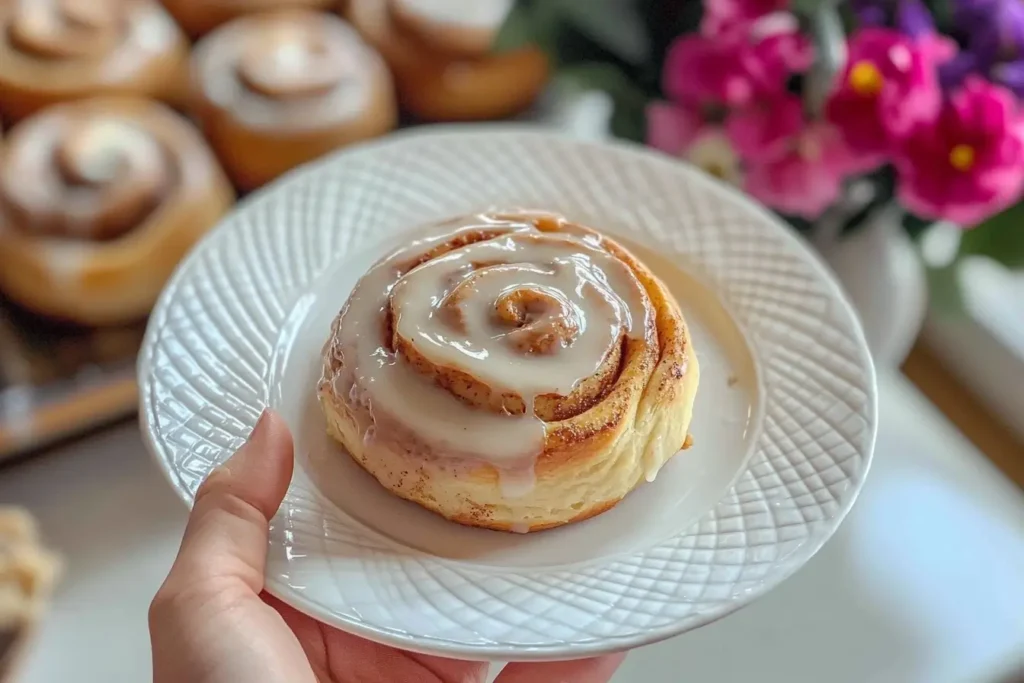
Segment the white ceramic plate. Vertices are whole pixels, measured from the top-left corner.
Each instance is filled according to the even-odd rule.
[[[398,647],[471,659],[536,660],[570,658],[639,646],[700,626],[739,608],[794,573],[828,540],[852,505],[869,467],[877,420],[873,368],[854,314],[831,277],[806,247],[766,211],[691,168],[632,146],[578,142],[525,127],[453,127],[402,134],[341,153],[301,170],[244,203],[187,258],[165,291],[151,319],[139,365],[142,421],[152,449],[175,489],[188,502],[205,476],[243,443],[264,405],[282,411],[296,435],[297,470],[286,500],[272,524],[266,588],[280,598],[328,624]],[[551,209],[617,236],[635,248],[675,292],[691,327],[703,374],[691,429],[696,443],[613,510],[592,520],[551,531],[523,536],[459,527],[388,494],[327,439],[314,394],[322,344],[331,321],[360,274],[413,226],[491,206]]]

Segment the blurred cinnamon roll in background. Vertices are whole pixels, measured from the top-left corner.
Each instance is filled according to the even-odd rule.
[[[300,9],[328,9],[335,5],[335,0],[163,0],[163,3],[190,36],[198,38],[219,26],[233,19],[244,15],[275,10]]]
[[[512,5],[509,0],[349,0],[344,15],[383,56],[393,72],[401,104],[410,114],[424,121],[488,120],[514,115],[528,108],[546,85],[549,74],[548,59],[539,47],[528,46],[505,52],[491,52],[491,46]]]
[[[13,300],[38,314],[97,326],[144,317],[180,258],[232,205],[234,197],[231,185],[197,130],[190,123],[162,104],[137,98],[105,96],[52,107],[9,130],[0,170],[0,289]]]
[[[179,106],[187,94],[189,47],[186,37],[157,0],[0,0],[0,112],[9,119],[20,119],[50,104],[101,94],[127,94],[150,96]]]
[[[299,10],[253,15],[236,19],[211,33],[196,46],[194,72],[196,95],[195,114],[238,187],[248,190],[264,184],[288,170],[340,146],[380,135],[396,126],[397,113],[390,74],[382,59],[348,24],[333,15]]]
[[[24,509],[12,507],[0,507],[0,681],[14,681],[19,651],[39,622],[59,572],[58,558],[42,547],[36,520]]]
[[[396,25],[421,41],[427,46],[443,54],[464,57],[479,57],[490,52],[497,34],[514,4],[514,0],[389,0],[389,14]]]
[[[525,533],[582,520],[608,510],[642,482],[653,480],[660,468],[686,444],[700,372],[685,322],[672,294],[643,264],[616,242],[590,229],[545,212],[470,216],[430,228],[377,263],[356,286],[334,323],[325,350],[318,392],[329,432],[361,466],[392,492],[461,524]]]

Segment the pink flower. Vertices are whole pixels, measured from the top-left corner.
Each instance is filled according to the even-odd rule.
[[[728,41],[712,39],[699,35],[691,34],[680,37],[670,48],[664,65],[663,86],[667,95],[680,103],[693,106],[719,105],[740,106],[746,105],[754,99],[757,88],[748,63],[752,58],[749,47],[736,39]]]
[[[755,53],[767,71],[771,72],[772,77],[781,77],[783,81],[792,73],[800,73],[806,71],[812,65],[815,56],[813,46],[809,38],[800,32],[799,22],[794,15],[784,12],[777,12],[762,17],[749,26],[750,37],[755,47]]]
[[[743,25],[751,23],[764,16],[774,12],[786,10],[789,4],[789,0],[705,0],[703,4],[704,12],[701,27],[702,33],[709,36],[715,36],[738,25]]]
[[[711,175],[734,185],[742,184],[741,160],[722,127],[706,123],[697,115],[681,107],[663,102],[656,102],[649,105],[647,112],[647,141],[649,145],[678,158],[684,159]]]
[[[967,79],[961,89],[952,95],[934,120],[917,124],[903,141],[895,161],[898,177],[897,196],[907,208],[924,217],[947,220],[966,227],[971,227],[1019,199],[1024,188],[1024,118],[1011,92],[975,76]]]
[[[763,163],[785,152],[787,146],[801,131],[805,125],[803,107],[799,97],[788,93],[774,99],[762,102],[750,107],[732,112],[726,120],[725,128],[734,146],[742,157],[755,163]]]
[[[746,106],[759,97],[773,96],[783,91],[790,73],[807,69],[813,58],[813,51],[807,39],[799,33],[795,19],[790,15],[769,15],[749,25],[740,26],[713,37],[691,34],[678,38],[668,52],[663,71],[663,89],[672,100],[690,106]]]
[[[647,126],[647,144],[672,156],[680,156],[685,153],[704,124],[703,119],[691,110],[664,102],[655,101],[648,105],[646,114]]]
[[[854,170],[863,171],[872,169],[885,161],[895,142],[918,122],[933,118],[941,103],[941,93],[933,60],[937,51],[892,30],[881,28],[867,28],[858,33],[850,43],[847,63],[839,83],[826,104],[826,117],[840,130],[849,149],[854,155]]]
[[[845,167],[844,148],[836,131],[825,123],[817,122],[810,124],[788,145],[783,153],[764,163],[752,165],[747,171],[745,188],[747,192],[768,206],[782,213],[815,220],[840,197]]]

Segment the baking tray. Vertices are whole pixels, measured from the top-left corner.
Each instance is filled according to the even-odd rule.
[[[0,462],[35,452],[46,446],[132,414],[137,404],[135,361],[145,329],[145,320],[126,326],[98,329],[86,329],[44,320],[0,298]]]

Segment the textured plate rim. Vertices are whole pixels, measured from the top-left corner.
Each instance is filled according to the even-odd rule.
[[[849,332],[867,376],[862,379],[866,395],[866,423],[859,479],[850,487],[835,515],[827,520],[818,534],[807,539],[779,570],[737,599],[720,603],[713,609],[699,610],[665,625],[627,636],[607,636],[583,643],[532,645],[481,645],[465,643],[455,647],[448,641],[377,627],[323,609],[300,592],[267,577],[264,590],[317,620],[375,642],[418,653],[474,660],[545,661],[576,659],[629,650],[659,642],[711,623],[745,607],[786,581],[809,561],[834,534],[858,499],[873,461],[878,425],[877,374],[858,315],[846,293],[819,253],[787,227],[781,219],[736,188],[707,177],[701,178],[773,228],[779,236],[814,272],[833,302],[852,323]],[[139,382],[139,420],[145,446],[180,499],[190,508],[195,500],[173,471],[158,431],[155,405],[150,401],[153,388],[152,362],[163,320],[175,292],[209,243],[230,229],[228,218],[248,209],[285,186],[349,156],[397,145],[410,138],[470,135],[524,135],[566,141],[593,148],[610,148],[657,163],[677,166],[681,162],[659,155],[644,145],[617,139],[594,141],[580,139],[548,127],[526,123],[491,123],[483,124],[440,124],[407,129],[347,147],[292,170],[269,185],[247,196],[191,249],[174,270],[152,311],[137,362]]]

